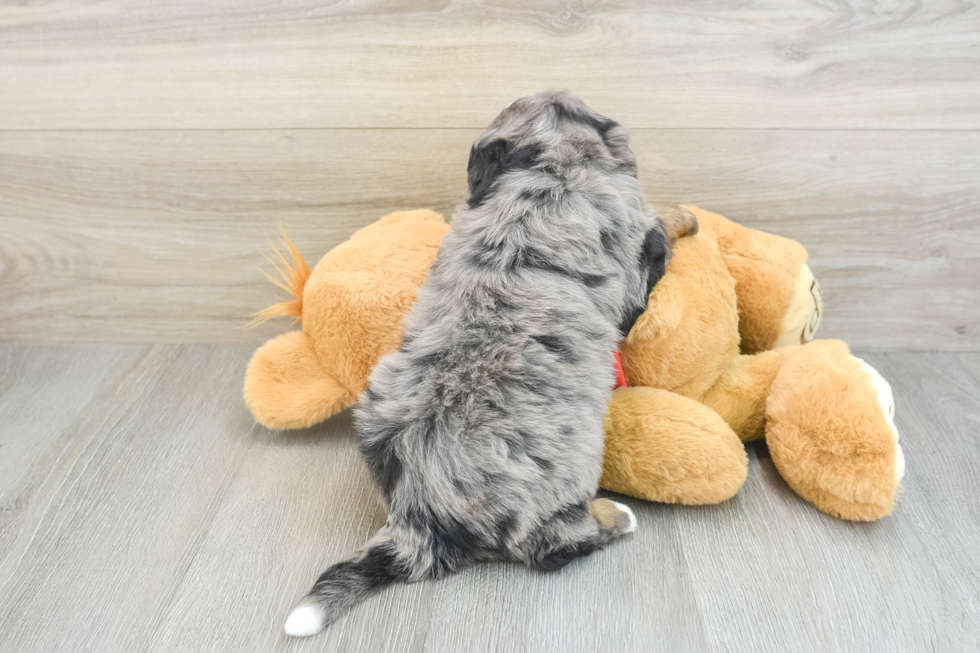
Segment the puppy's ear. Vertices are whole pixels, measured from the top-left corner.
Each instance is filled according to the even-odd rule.
[[[468,167],[469,192],[468,203],[470,207],[478,207],[488,198],[497,179],[506,172],[529,169],[538,164],[542,151],[540,146],[534,143],[517,146],[504,139],[495,139],[484,146],[472,146]]]
[[[469,193],[468,204],[472,207],[480,206],[486,199],[493,184],[504,171],[508,145],[504,139],[497,139],[478,147],[475,143],[472,147],[467,168],[468,175]]]
[[[649,230],[645,233],[639,259],[640,271],[646,276],[645,293],[639,300],[636,305],[627,310],[619,327],[620,332],[623,338],[627,336],[639,317],[646,309],[646,305],[651,292],[658,281],[664,276],[667,264],[671,255],[671,248],[670,243],[665,232],[658,227]]]
[[[627,128],[614,121],[607,119],[598,131],[605,145],[616,160],[619,170],[634,177],[637,177],[637,162],[636,157],[629,145],[629,132]]]
[[[659,227],[646,231],[640,257],[641,261],[641,269],[646,271],[647,276],[645,300],[649,296],[655,285],[664,274],[672,250],[667,236]]]

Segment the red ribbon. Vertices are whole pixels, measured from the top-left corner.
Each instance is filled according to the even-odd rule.
[[[621,387],[627,387],[627,383],[624,371],[622,365],[619,352],[615,350],[614,355],[615,358],[614,363],[614,367],[616,378],[614,389],[617,389]]]

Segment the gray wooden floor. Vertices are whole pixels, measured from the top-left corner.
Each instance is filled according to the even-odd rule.
[[[251,348],[203,345],[1,345],[0,350],[0,650],[22,653],[68,651],[350,651],[929,650],[962,651],[980,648],[980,408],[980,355],[944,353],[863,353],[894,384],[908,472],[896,514],[872,525],[835,521],[802,502],[779,478],[763,446],[752,447],[749,478],[737,498],[714,508],[675,507],[626,499],[640,517],[637,533],[553,575],[514,566],[479,566],[444,581],[395,586],[362,603],[326,632],[310,640],[287,640],[280,629],[290,606],[324,567],[351,552],[384,522],[384,509],[358,456],[347,414],[307,431],[279,434],[254,425],[240,398],[240,382]]]

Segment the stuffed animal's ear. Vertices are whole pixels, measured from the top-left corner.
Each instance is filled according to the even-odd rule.
[[[786,344],[800,344],[812,338],[822,310],[822,294],[806,264],[807,252],[800,244],[790,239],[749,228],[697,207],[688,207],[705,229],[716,234],[718,246],[728,271],[735,280],[739,315],[740,351],[744,354],[753,354]],[[780,342],[782,335],[788,333],[788,339]]]
[[[689,209],[678,205],[656,204],[652,206],[654,213],[663,223],[665,233],[669,241],[673,242],[679,238],[687,236],[695,236],[699,230],[699,223],[697,217]]]
[[[244,388],[245,401],[258,422],[271,429],[293,429],[309,427],[354,404],[358,397],[321,366],[313,349],[311,339],[302,331],[292,331],[268,341],[254,353],[247,369]]]

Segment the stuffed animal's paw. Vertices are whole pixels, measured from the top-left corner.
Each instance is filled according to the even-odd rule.
[[[852,356],[850,357],[860,364],[861,368],[868,376],[873,386],[877,392],[882,411],[894,439],[896,451],[895,462],[895,473],[896,483],[900,482],[905,472],[905,463],[904,454],[899,443],[899,433],[894,421],[895,405],[893,393],[890,385],[876,369],[862,359]]]
[[[841,518],[859,521],[872,521],[889,514],[893,508],[904,464],[891,416],[894,409],[888,385],[871,367],[852,357],[843,341],[814,341],[796,350],[784,363],[771,387],[766,406],[766,435],[773,461],[783,477],[795,491],[823,511]]]
[[[646,387],[625,387],[614,391],[605,420],[606,439],[603,472],[600,482],[601,488],[648,500],[693,505],[716,504],[731,498],[743,484],[747,471],[747,458],[743,445],[732,430],[715,411],[696,401],[665,390]]]

